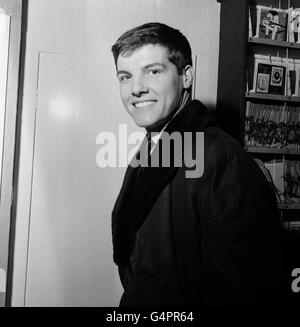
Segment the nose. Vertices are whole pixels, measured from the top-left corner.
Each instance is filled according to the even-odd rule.
[[[138,78],[134,78],[132,86],[132,95],[138,97],[139,97],[144,94],[148,92],[148,89],[143,78],[144,77],[136,77]]]

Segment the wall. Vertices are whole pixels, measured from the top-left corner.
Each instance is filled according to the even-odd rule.
[[[20,154],[13,273],[12,306],[35,306],[39,305],[56,306],[110,306],[117,305],[122,291],[115,266],[112,261],[112,251],[110,229],[110,213],[121,184],[125,168],[98,168],[95,162],[97,150],[96,137],[100,131],[111,131],[117,133],[119,124],[127,123],[129,133],[136,129],[120,103],[114,65],[110,50],[111,46],[122,32],[136,25],[151,21],[160,21],[178,28],[187,36],[198,59],[196,96],[212,108],[216,101],[219,23],[219,5],[216,1],[206,0],[121,0],[29,0],[22,116],[22,125],[20,139]],[[36,96],[39,52],[59,53],[66,52],[75,54],[82,66],[84,83],[77,96],[81,103],[74,121],[65,123],[66,129],[79,130],[76,135],[76,145],[79,155],[80,165],[70,166],[70,174],[78,180],[79,189],[66,191],[74,194],[73,203],[78,210],[72,210],[73,217],[64,217],[69,225],[60,227],[68,231],[67,244],[65,238],[56,238],[60,243],[54,244],[51,253],[43,247],[46,230],[39,230],[32,216],[32,191],[33,165],[36,123]],[[61,263],[68,271],[68,277],[63,281],[61,275],[47,280],[36,267],[40,264],[45,266],[47,262],[52,264]],[[46,185],[38,200],[49,206],[51,200],[50,191]],[[72,255],[64,258],[58,248],[64,249],[67,245]],[[55,284],[63,283],[64,287],[58,289]],[[78,230],[81,229],[83,237],[79,237]],[[41,216],[40,221],[46,218]]]

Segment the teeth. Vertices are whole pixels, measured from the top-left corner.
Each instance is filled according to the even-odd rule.
[[[149,105],[151,105],[155,103],[155,101],[144,101],[146,102],[135,103],[135,106],[139,108],[141,107],[145,107]]]

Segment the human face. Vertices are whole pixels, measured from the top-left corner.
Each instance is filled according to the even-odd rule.
[[[184,89],[189,87],[185,81],[185,74],[179,75],[176,66],[168,60],[168,50],[164,47],[159,45],[147,44],[137,49],[131,53],[120,54],[117,63],[117,74],[119,82],[121,99],[126,109],[138,126],[147,128],[159,122],[165,118],[175,109],[179,102]]]

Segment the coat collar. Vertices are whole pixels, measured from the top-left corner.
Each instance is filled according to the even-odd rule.
[[[131,163],[128,167],[125,175],[122,187],[114,207],[112,215],[112,229],[114,257],[114,262],[118,265],[123,265],[127,264],[134,247],[136,233],[147,217],[152,207],[166,185],[175,177],[178,167],[136,167]],[[176,131],[183,135],[184,132],[198,132],[203,131],[207,127],[215,124],[214,113],[206,108],[201,102],[194,100],[185,106],[177,116],[166,127],[165,132],[171,134]],[[147,141],[145,138],[136,157],[132,160],[136,160],[140,155]]]

